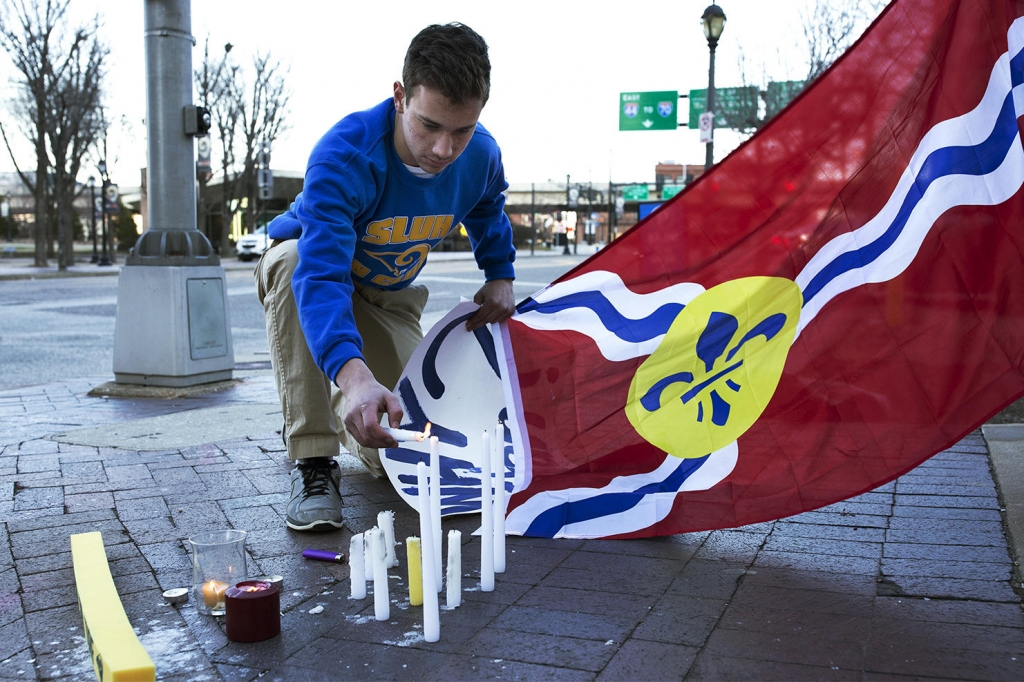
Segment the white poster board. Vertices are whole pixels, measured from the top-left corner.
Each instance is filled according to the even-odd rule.
[[[466,331],[465,323],[479,306],[467,301],[458,305],[431,329],[415,351],[394,391],[405,411],[401,429],[423,431],[429,421],[432,435],[438,435],[441,477],[442,515],[480,513],[480,478],[482,433],[486,430],[492,433],[501,420],[503,432],[506,489],[510,494],[514,477],[514,462],[511,434],[505,410],[505,398],[500,374],[501,358],[490,325],[471,333]],[[424,442],[401,442],[399,448],[382,450],[382,462],[392,484],[406,502],[417,510],[416,467],[419,460],[429,464],[430,443]],[[495,461],[491,469],[498,475],[502,469]]]

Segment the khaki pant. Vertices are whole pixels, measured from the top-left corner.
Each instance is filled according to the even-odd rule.
[[[360,446],[343,426],[344,396],[314,362],[301,328],[291,285],[292,276],[298,261],[296,240],[274,241],[262,256],[255,270],[258,298],[265,308],[266,326],[271,358],[285,422],[285,435],[289,458],[295,460],[313,457],[332,457],[339,454],[339,443],[358,457],[375,476],[385,476],[378,450]],[[428,296],[427,287],[412,285],[400,291],[388,291],[356,284],[352,302],[357,328],[363,340],[363,355],[368,367],[379,383],[393,390],[414,350],[423,337],[420,325],[420,318]]]

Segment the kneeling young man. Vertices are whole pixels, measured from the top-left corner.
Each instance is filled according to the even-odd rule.
[[[287,212],[270,223],[267,234],[273,241],[256,268],[257,290],[266,312],[268,341],[284,417],[284,434],[290,460],[294,460],[286,525],[297,530],[328,530],[343,527],[339,468],[335,460],[341,441],[376,477],[385,476],[378,449],[398,446],[379,422],[386,412],[390,425],[399,426],[403,413],[392,390],[421,337],[420,317],[427,300],[427,288],[413,283],[431,249],[460,224],[465,226],[486,282],[473,298],[481,307],[467,323],[469,331],[508,318],[514,311],[512,229],[504,210],[505,175],[497,142],[477,121],[489,96],[490,68],[486,42],[468,26],[452,24],[428,26],[412,40],[406,55],[401,82],[394,82],[393,97],[370,109],[344,117],[314,147],[307,166],[303,190]]]

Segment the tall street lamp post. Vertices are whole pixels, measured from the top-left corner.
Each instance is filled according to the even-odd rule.
[[[706,149],[705,172],[713,165],[713,141],[715,98],[714,74],[715,68],[715,53],[718,41],[723,31],[726,20],[726,16],[724,12],[718,5],[713,3],[704,11],[701,21],[704,34],[708,42],[710,54],[709,71],[709,83],[707,93],[707,111],[711,113],[710,139],[707,143]]]
[[[570,175],[567,173],[566,180],[566,209],[562,216],[562,224],[565,241],[563,252],[563,255],[570,255],[567,227],[567,217],[570,205],[571,205],[570,188]]]
[[[92,255],[89,263],[98,264],[97,231],[95,216],[96,212],[95,187],[96,180],[93,175],[88,178],[88,184],[90,191],[90,220],[92,243]]]
[[[102,248],[98,263],[99,266],[110,266],[112,263],[108,254],[108,226],[106,202],[106,195],[109,182],[105,160],[100,160],[97,167],[101,176],[102,198],[102,226],[103,230],[102,243]]]

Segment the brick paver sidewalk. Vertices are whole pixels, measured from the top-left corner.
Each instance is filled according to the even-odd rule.
[[[53,439],[56,434],[192,410],[277,400],[269,373],[256,373],[236,388],[204,396],[164,400],[87,397],[88,390],[102,379],[0,391],[0,679],[90,679],[91,672],[77,606],[68,535],[101,530],[123,604],[162,679],[291,680],[362,679],[904,679],[1024,680],[1024,620],[984,440],[978,432],[894,482],[842,504],[768,524],[643,541],[579,541],[508,538],[508,571],[498,576],[492,594],[477,590],[479,542],[471,536],[477,517],[444,521],[463,532],[464,603],[455,610],[441,610],[441,640],[433,645],[423,642],[419,608],[409,608],[404,551],[390,575],[391,619],[375,621],[373,599],[350,600],[347,566],[305,560],[299,555],[306,547],[347,551],[350,533],[371,527],[381,509],[396,511],[396,539],[418,534],[418,521],[386,481],[374,480],[351,458],[343,461],[347,530],[313,535],[289,532],[283,523],[289,469],[276,422],[246,437],[185,448],[156,451],[78,445]],[[161,591],[192,582],[186,537],[201,530],[231,527],[248,530],[249,573],[284,575],[282,634],[261,644],[236,644],[225,639],[222,619],[200,616],[191,604],[172,608],[161,599]]]

